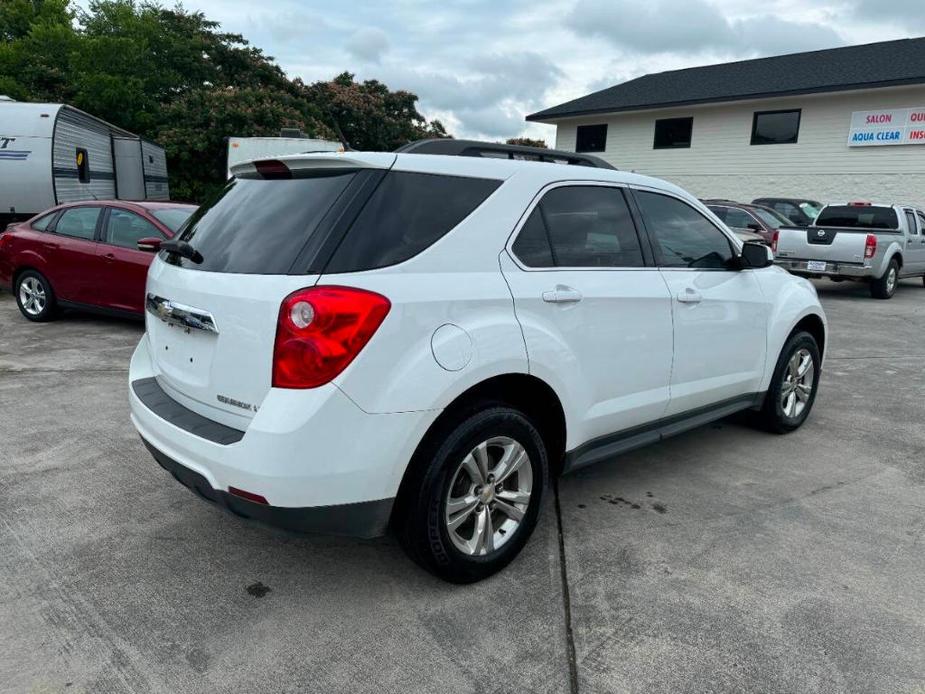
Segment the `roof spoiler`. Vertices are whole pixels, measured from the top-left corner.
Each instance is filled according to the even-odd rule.
[[[617,168],[600,158],[586,154],[519,145],[512,145],[471,140],[460,140],[443,138],[413,141],[396,149],[395,153],[408,153],[526,160],[573,165],[615,170]]]
[[[283,155],[278,157],[245,161],[235,165],[229,170],[234,178],[296,178],[319,174],[362,169],[389,169],[395,161],[395,155],[390,153],[351,152],[311,152],[300,154]]]

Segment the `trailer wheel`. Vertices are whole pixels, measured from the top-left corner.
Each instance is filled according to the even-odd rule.
[[[872,297],[879,299],[890,299],[894,294],[898,281],[899,265],[896,259],[893,258],[882,276],[871,281],[870,286],[870,290]]]
[[[42,274],[34,270],[28,270],[23,272],[17,277],[14,291],[18,307],[24,317],[31,321],[38,322],[44,322],[54,319],[56,312],[56,298],[50,283]]]

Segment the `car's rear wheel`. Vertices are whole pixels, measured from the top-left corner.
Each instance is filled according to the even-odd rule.
[[[18,276],[15,289],[15,293],[17,304],[23,316],[32,321],[43,322],[50,320],[55,317],[56,301],[53,289],[47,279],[39,272],[32,270],[27,270]]]
[[[762,408],[758,416],[759,422],[766,429],[779,433],[787,433],[800,427],[806,420],[814,404],[820,375],[820,353],[815,339],[807,332],[801,331],[795,333],[789,338],[781,352]]]
[[[505,406],[494,405],[459,419],[431,442],[425,442],[416,454],[409,473],[415,477],[402,486],[406,498],[400,500],[403,510],[397,529],[404,548],[416,562],[439,577],[455,583],[469,583],[488,577],[506,566],[523,548],[536,525],[547,477],[547,452],[537,429],[523,413]]]
[[[890,299],[894,294],[898,281],[899,265],[894,257],[890,262],[884,274],[870,283],[870,290],[872,297],[880,299]]]

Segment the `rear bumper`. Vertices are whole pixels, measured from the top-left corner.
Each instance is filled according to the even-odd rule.
[[[291,530],[368,537],[384,533],[389,513],[405,470],[415,448],[440,411],[405,412],[392,414],[367,414],[333,384],[303,391],[271,388],[243,432],[224,427],[178,404],[161,402],[143,387],[160,379],[151,366],[146,337],[142,338],[131,361],[128,392],[132,422],[152,454],[164,468],[202,497],[246,517]],[[228,493],[231,487],[264,497],[268,505],[248,501]]]
[[[371,538],[384,534],[388,525],[394,499],[385,499],[374,501],[318,507],[295,508],[270,506],[243,499],[222,490],[215,490],[205,477],[175,461],[142,438],[143,442],[157,462],[178,481],[200,497],[237,516],[274,527],[296,532]]]
[[[790,259],[776,258],[774,263],[794,274],[803,277],[842,277],[854,279],[863,279],[875,276],[870,266],[861,264],[834,262],[826,261],[826,270],[808,270],[807,265],[810,261],[805,259]]]

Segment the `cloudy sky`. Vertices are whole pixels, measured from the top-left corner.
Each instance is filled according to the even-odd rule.
[[[378,78],[394,89],[409,89],[420,96],[420,110],[429,118],[440,118],[454,135],[496,139],[524,134],[553,140],[553,127],[523,122],[526,114],[647,73],[746,58],[925,35],[925,0],[690,0],[419,0],[341,0],[184,0],[185,8],[199,10],[276,58],[289,75],[308,81],[327,79],[346,69],[363,79]]]

